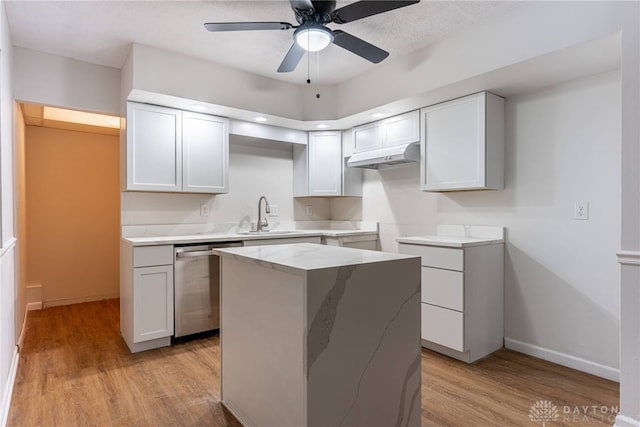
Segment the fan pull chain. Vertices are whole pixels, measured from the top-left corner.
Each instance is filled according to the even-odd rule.
[[[310,39],[308,36],[307,41],[307,54],[306,52],[307,58],[307,84],[309,84],[311,83],[310,76],[310,56],[309,49]]]
[[[316,94],[316,98],[319,99],[320,97],[319,77],[320,75],[320,51],[317,51],[317,58],[316,62],[317,66],[317,71],[316,88],[317,92]]]

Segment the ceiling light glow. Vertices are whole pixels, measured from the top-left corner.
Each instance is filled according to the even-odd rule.
[[[115,116],[111,116],[100,114],[58,108],[45,106],[43,110],[43,118],[46,120],[74,123],[86,125],[119,129],[120,127],[120,118]]]
[[[386,117],[389,114],[385,112],[376,112],[371,114],[371,117],[378,119]]]
[[[294,38],[297,44],[304,49],[310,52],[315,52],[325,49],[333,40],[334,36],[331,30],[319,24],[308,25],[299,27],[294,33]]]
[[[321,124],[317,124],[316,127],[320,129],[326,129],[330,126],[329,125],[322,123]]]
[[[193,110],[196,111],[201,111],[199,112],[207,111],[207,107],[203,105],[199,104],[192,104],[194,105],[190,105],[188,108]]]
[[[255,117],[255,121],[258,122],[266,122],[268,119],[267,118],[262,116],[257,116],[259,117]]]

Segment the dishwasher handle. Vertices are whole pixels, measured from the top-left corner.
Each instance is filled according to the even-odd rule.
[[[208,249],[210,250],[190,251],[180,251],[176,252],[176,258],[187,258],[203,256],[210,256],[214,255],[213,250],[214,249]]]

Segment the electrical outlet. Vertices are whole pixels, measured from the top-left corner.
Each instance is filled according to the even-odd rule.
[[[200,216],[205,217],[209,215],[209,206],[206,204],[201,204],[200,207]]]
[[[268,215],[271,217],[277,217],[279,214],[279,210],[278,205],[270,204],[270,211]]]
[[[306,206],[306,215],[308,216],[312,216],[313,214],[313,209],[311,205],[307,205],[309,206]]]
[[[589,203],[586,201],[576,201],[574,207],[574,219],[579,220],[588,220],[589,216]]]

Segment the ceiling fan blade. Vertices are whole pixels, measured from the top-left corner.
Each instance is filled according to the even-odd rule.
[[[375,64],[379,63],[386,58],[389,54],[388,52],[369,43],[355,36],[340,30],[333,30],[334,38],[333,43]]]
[[[372,1],[362,0],[345,6],[334,11],[331,16],[333,22],[340,24],[351,22],[370,16],[418,3],[421,0],[397,1]]]
[[[306,51],[301,47],[294,41],[293,45],[292,45],[279,67],[277,71],[280,72],[290,72],[294,70],[304,55]]]
[[[212,32],[227,31],[239,31],[262,30],[287,30],[293,28],[292,24],[284,22],[230,22],[226,23],[205,23],[204,25],[207,30]]]
[[[292,8],[295,11],[303,11],[314,10],[314,8],[313,4],[311,0],[289,0]]]

